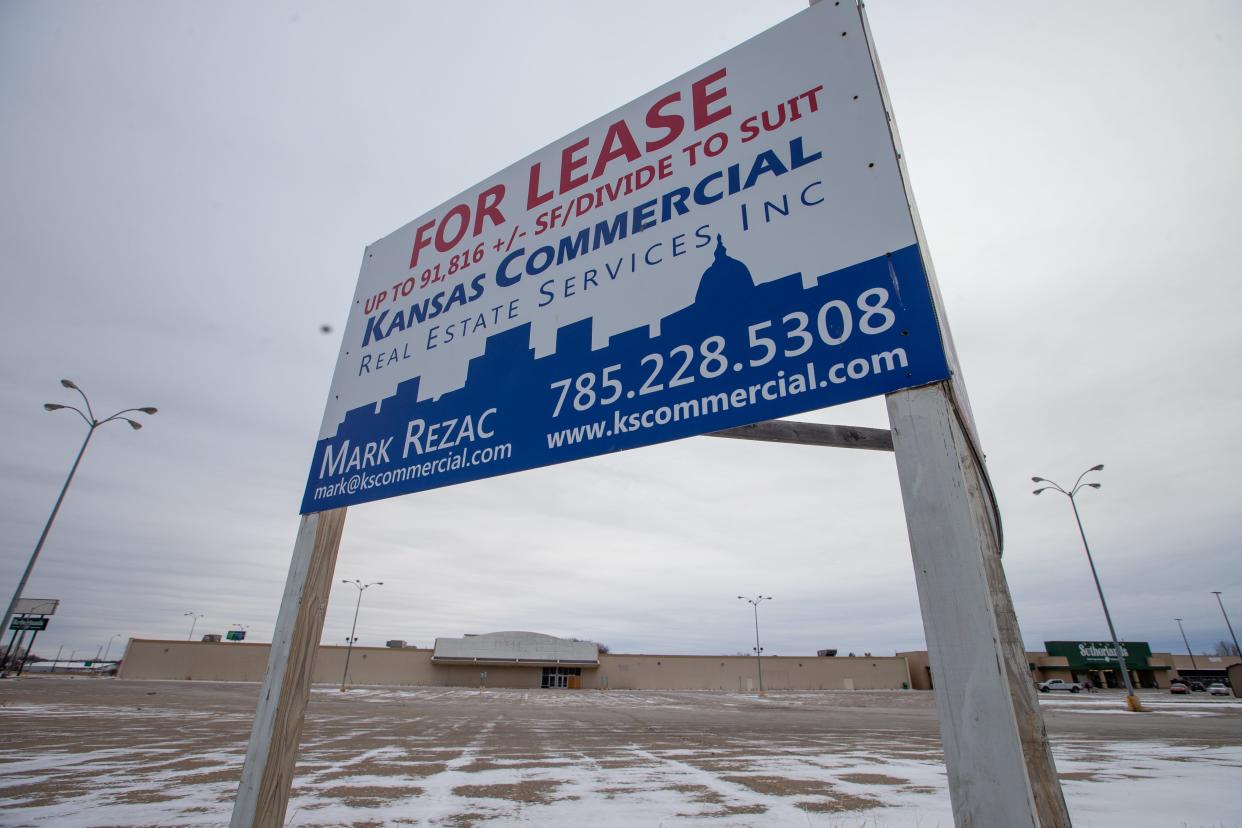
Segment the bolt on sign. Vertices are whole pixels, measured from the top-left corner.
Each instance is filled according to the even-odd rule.
[[[763,421],[945,379],[950,374],[871,56],[857,11],[823,2],[517,162],[374,243],[365,253],[301,507],[309,513]]]

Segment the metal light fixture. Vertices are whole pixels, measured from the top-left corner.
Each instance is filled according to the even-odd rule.
[[[752,599],[745,596],[738,595],[738,599],[748,601],[752,606],[754,616],[755,636],[755,649],[759,691],[759,695],[764,695],[765,693],[763,684],[761,656],[763,651],[760,645],[758,619],[757,610],[759,603],[765,600],[772,600],[772,596],[767,596],[759,595]]]
[[[1130,709],[1137,712],[1142,709],[1130,678],[1121,644],[1118,639],[1091,554],[1076,503],[1076,496],[1082,488],[1088,487],[1098,489],[1102,486],[1097,483],[1084,483],[1083,478],[1089,473],[1104,470],[1104,464],[1098,464],[1080,474],[1074,485],[1068,491],[1051,480],[1036,476],[1031,478],[1034,483],[1047,484],[1034,490],[1033,494],[1038,495],[1045,491],[1052,490],[1066,496],[1070,501],[1107,623],[1122,679],[1127,692],[1127,704]]]
[[[95,416],[89,400],[84,392],[70,379],[60,379],[61,386],[78,392],[84,403],[85,411],[71,405],[44,403],[45,411],[71,410],[79,414],[88,427],[88,431],[23,573],[12,598],[0,624],[0,629],[7,629],[63,501],[92,436],[97,428],[112,421],[123,420],[135,430],[141,429],[141,424],[123,415],[133,412],[154,415],[159,410],[152,406],[124,409],[108,417],[100,419]]]

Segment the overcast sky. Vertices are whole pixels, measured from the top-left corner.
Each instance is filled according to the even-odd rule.
[[[25,594],[63,601],[36,650],[92,653],[110,637],[186,637],[190,612],[204,613],[196,634],[247,624],[251,639],[270,640],[297,526],[299,504],[364,246],[531,152],[805,8],[801,2],[456,3],[0,3],[0,355],[0,588],[8,601],[86,430],[72,412],[44,413],[41,403],[77,401],[57,380],[73,378],[102,413],[145,404],[161,408],[138,433],[115,423],[97,432]],[[1120,637],[1180,652],[1179,616],[1197,653],[1228,636],[1211,590],[1222,590],[1236,628],[1242,625],[1238,475],[1242,398],[1232,374],[1242,365],[1236,232],[1242,144],[1242,13],[1236,3],[934,4],[877,0],[867,8],[1005,524],[1005,564],[1026,643],[1108,636],[1067,500],[1030,494],[1035,473],[1067,483],[1089,465],[1107,464],[1080,507]],[[760,611],[766,652],[805,655],[823,647],[880,654],[925,647],[893,455],[698,438],[350,508],[336,576],[386,582],[367,592],[357,633],[365,645],[517,628],[594,639],[626,652],[733,653],[753,646],[752,615],[738,593],[775,595]],[[882,399],[806,414],[816,421],[887,427]],[[344,643],[357,591],[337,583],[328,611],[323,641]]]

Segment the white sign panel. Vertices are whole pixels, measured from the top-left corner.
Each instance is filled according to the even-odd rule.
[[[766,420],[943,379],[949,374],[874,72],[856,8],[821,3],[499,172],[370,246],[366,251],[301,509],[312,512]]]
[[[22,598],[17,601],[14,611],[14,615],[54,615],[59,605],[59,599],[50,599]]]

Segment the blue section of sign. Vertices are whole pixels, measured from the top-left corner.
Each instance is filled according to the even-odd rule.
[[[655,337],[646,326],[614,335],[605,348],[591,350],[592,321],[584,320],[559,329],[555,353],[536,359],[529,343],[529,324],[488,337],[485,354],[471,361],[465,386],[434,400],[418,401],[419,378],[400,383],[395,396],[348,412],[336,435],[317,444],[302,507],[304,514],[706,433],[869,397],[946,378],[948,371],[919,250],[914,245],[818,278],[809,289],[797,273],[756,285],[748,266],[727,254],[727,239],[707,237],[697,252],[705,267],[693,304],[661,320]]]

